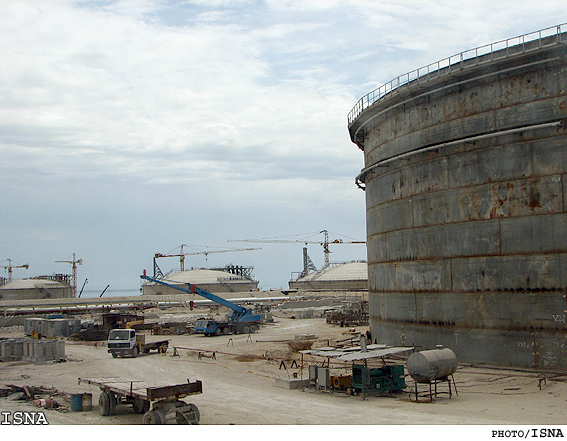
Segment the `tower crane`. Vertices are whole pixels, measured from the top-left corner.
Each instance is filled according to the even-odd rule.
[[[2,268],[8,269],[8,275],[9,273],[8,280],[9,281],[13,280],[12,279],[12,273],[14,268],[23,268],[27,269],[29,268],[29,264],[19,265],[12,265],[12,260],[10,259],[5,259],[7,260],[9,264],[6,266],[2,266]]]
[[[64,261],[56,261],[56,263],[70,263],[72,266],[72,282],[71,284],[74,297],[76,297],[77,293],[77,264],[82,266],[82,259],[80,259],[76,260],[75,253],[73,253],[73,257],[71,261],[66,260]]]
[[[221,253],[243,251],[261,250],[261,248],[242,248],[223,250],[215,250],[194,252],[188,253],[184,253],[184,247],[191,247],[186,244],[181,244],[179,248],[180,248],[180,253],[174,254],[166,254],[156,253],[154,256],[154,277],[155,279],[159,273],[162,277],[163,275],[156,263],[156,258],[169,257],[180,257],[180,270],[185,272],[185,256],[193,255],[197,255],[204,254],[207,259],[209,254],[216,253]]]
[[[323,268],[329,267],[329,254],[332,252],[328,249],[330,244],[363,244],[367,242],[363,241],[344,241],[341,239],[337,239],[329,240],[329,231],[323,230],[317,233],[307,233],[310,234],[323,234],[324,236],[323,241],[301,240],[302,239],[294,240],[274,238],[252,239],[232,240],[228,240],[228,242],[241,242],[264,243],[302,243],[306,245],[309,244],[317,244],[323,246],[324,258],[324,264]]]

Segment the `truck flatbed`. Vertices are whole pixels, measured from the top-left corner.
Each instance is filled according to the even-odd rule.
[[[101,395],[99,399],[99,408],[102,416],[115,414],[117,404],[132,404],[136,413],[144,413],[144,424],[166,424],[168,420],[175,419],[178,424],[198,424],[200,416],[197,406],[179,400],[190,395],[202,393],[202,382],[198,380],[191,382],[173,385],[166,385],[158,383],[118,377],[98,377],[94,378],[78,378],[78,384],[85,383],[97,386],[101,389]],[[151,405],[153,410],[149,410]],[[174,418],[170,417],[172,413]]]

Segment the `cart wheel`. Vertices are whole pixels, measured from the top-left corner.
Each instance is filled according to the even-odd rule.
[[[220,336],[222,334],[222,330],[221,328],[217,328],[215,331],[215,336]]]
[[[110,405],[110,394],[107,392],[102,392],[99,398],[99,411],[101,415],[102,416],[106,416],[110,415],[111,406]]]
[[[150,402],[146,400],[139,398],[135,398],[132,404],[135,413],[140,414],[146,413],[149,410],[150,406]]]
[[[133,358],[136,358],[139,352],[139,350],[137,346],[134,346],[131,353]]]
[[[182,425],[190,424],[194,425],[198,425],[200,420],[200,413],[196,405],[191,403],[191,404],[186,405],[192,409],[184,412],[176,411],[176,420],[177,424]]]
[[[150,424],[154,425],[165,424],[166,422],[166,418],[164,412],[160,410],[149,410],[144,414],[143,419],[143,424]]]

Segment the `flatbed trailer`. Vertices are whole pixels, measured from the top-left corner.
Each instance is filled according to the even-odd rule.
[[[114,415],[116,411],[116,406],[120,404],[131,404],[135,413],[143,414],[143,424],[166,424],[174,421],[178,424],[199,424],[200,414],[196,404],[182,402],[181,398],[191,395],[202,393],[202,382],[198,380],[176,385],[155,385],[144,381],[115,377],[103,377],[99,378],[78,378],[78,384],[85,383],[97,386],[102,390],[99,399],[99,411],[102,416]]]

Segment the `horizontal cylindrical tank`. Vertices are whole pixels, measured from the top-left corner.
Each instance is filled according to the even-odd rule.
[[[457,358],[454,352],[450,349],[446,348],[441,349],[427,350],[414,353],[407,359],[407,370],[411,377],[416,381],[421,383],[443,378],[453,374],[457,368]]]

